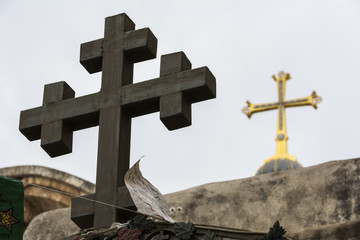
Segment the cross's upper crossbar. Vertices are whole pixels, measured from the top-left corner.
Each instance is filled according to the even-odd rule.
[[[149,28],[144,28],[142,29],[125,32],[125,42],[124,51],[127,56],[135,63],[155,58],[157,50],[157,40],[156,38]],[[92,41],[81,44],[80,53],[80,62],[89,73],[93,73],[100,72],[102,69],[103,43],[104,39],[102,38],[97,40]]]
[[[41,124],[48,122],[52,122],[58,120],[63,120],[67,122],[73,131],[79,130],[98,125],[99,109],[121,103],[133,117],[138,116],[154,112],[159,111],[159,97],[169,94],[182,91],[187,97],[191,103],[202,101],[207,99],[214,98],[216,93],[215,78],[207,67],[200,68],[168,75],[154,79],[125,86],[121,89],[105,94],[97,93],[61,101],[48,104],[44,106],[21,111],[19,130],[31,141],[40,139],[41,135]],[[112,97],[115,95],[119,97]]]
[[[269,103],[253,104],[248,101],[247,102],[247,106],[243,108],[243,112],[250,118],[253,114],[266,111],[278,109],[280,107],[286,107],[284,108],[303,106],[313,106],[316,110],[317,108],[317,104],[319,103],[318,99],[321,97],[317,96],[316,92],[314,91],[309,97],[299,98],[291,100],[284,101],[283,103],[277,102]]]

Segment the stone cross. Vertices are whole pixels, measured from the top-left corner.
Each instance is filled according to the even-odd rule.
[[[73,221],[82,228],[110,226],[115,221],[125,222],[129,217],[127,213],[111,206],[97,203],[102,202],[112,205],[134,209],[133,203],[124,183],[124,176],[129,167],[131,124],[131,118],[159,111],[160,119],[170,131],[191,125],[191,104],[216,97],[216,79],[207,67],[203,67],[191,70],[191,64],[183,52],[172,53],[161,57],[160,72],[160,77],[142,82],[133,84],[133,67],[134,63],[156,58],[157,40],[149,28],[135,30],[135,25],[125,13],[106,18],[104,38],[81,44],[80,62],[90,74],[102,71],[101,88],[99,92],[75,98],[75,93],[66,82],[59,82],[45,85],[42,106],[21,112],[19,129],[30,141],[41,139],[41,146],[52,158],[72,152],[72,132],[99,125],[99,130],[96,187],[96,193],[82,197],[96,200],[97,202],[87,200],[83,198],[72,198],[71,216]]]
[[[273,79],[277,82],[278,98],[278,102],[257,104],[252,104],[247,100],[247,106],[242,109],[243,113],[244,113],[250,118],[255,113],[277,109],[278,111],[278,118],[276,142],[276,155],[264,161],[266,162],[277,159],[287,159],[291,160],[296,161],[296,157],[289,154],[287,150],[287,143],[288,137],[286,127],[285,109],[290,107],[294,107],[310,105],[317,109],[317,104],[321,102],[321,97],[318,96],[315,91],[308,97],[301,98],[290,100],[285,100],[286,82],[291,79],[290,74],[288,73],[280,72],[278,76],[272,75]]]

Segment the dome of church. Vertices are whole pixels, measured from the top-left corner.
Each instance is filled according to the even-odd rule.
[[[267,162],[257,170],[256,175],[278,172],[282,171],[291,170],[304,167],[297,161],[295,161],[287,159],[274,159],[276,160],[271,160]]]

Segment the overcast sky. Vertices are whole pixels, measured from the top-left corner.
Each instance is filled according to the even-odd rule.
[[[0,0],[0,110],[0,167],[20,165],[42,165],[65,171],[95,183],[98,127],[74,132],[73,153],[51,159],[40,146],[40,141],[29,142],[18,130],[20,111],[42,105],[43,85],[64,80],[75,90],[77,97],[100,91],[101,73],[89,75],[79,62],[80,44],[103,37],[105,17],[125,12],[135,22],[137,29],[149,27],[158,39],[157,59],[136,64],[134,72],[134,83],[159,77],[160,55],[184,50],[194,68],[208,66],[217,79],[217,98],[192,105],[192,126],[169,132],[159,119],[159,112],[132,119],[131,165],[142,156],[141,169],[144,176],[165,194],[206,183],[251,177],[267,158],[275,154],[275,143],[277,111],[256,114],[249,120],[241,111],[248,99],[253,103],[272,102],[277,100],[276,84],[270,76],[282,70],[290,73],[292,78],[287,84],[286,99],[308,97],[314,89],[324,99],[317,111],[310,106],[287,109],[286,114],[289,139],[288,150],[306,167],[331,161],[360,157],[360,1],[267,1],[198,1],[135,1],[26,1]]]

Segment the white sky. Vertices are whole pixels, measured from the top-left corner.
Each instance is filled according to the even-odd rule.
[[[159,119],[159,112],[133,119],[131,151],[131,165],[144,154],[140,167],[144,176],[165,194],[205,183],[251,177],[264,160],[274,155],[277,115],[275,111],[255,114],[250,121],[241,111],[247,99],[253,103],[272,102],[277,100],[276,84],[270,76],[282,70],[290,73],[292,78],[287,85],[287,99],[309,96],[314,89],[324,99],[317,111],[310,107],[293,108],[286,111],[289,140],[288,145],[289,153],[296,156],[305,167],[332,161],[360,157],[360,29],[360,1],[267,1],[199,1],[189,0],[175,1],[33,1],[0,0],[0,110],[0,167],[20,165],[42,165],[62,170],[94,182],[96,173],[97,139],[98,127],[74,132],[73,154],[51,159],[40,146],[40,141],[29,142],[18,130],[20,110],[41,106],[44,84],[65,80],[76,92],[76,96],[86,95],[100,90],[101,73],[90,75],[79,63],[80,44],[103,37],[105,17],[125,12],[135,22],[137,29],[149,27],[158,39],[157,59],[135,65],[134,81],[138,82],[158,77],[160,67],[159,60],[161,55],[184,50],[194,68],[208,66],[217,79],[217,98],[192,105],[193,125],[170,133]]]

